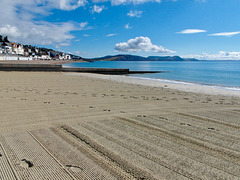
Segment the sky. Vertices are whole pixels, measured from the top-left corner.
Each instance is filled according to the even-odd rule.
[[[0,0],[1,13],[0,20],[0,34],[8,37],[9,41],[49,48],[74,54],[86,58],[90,58],[99,57],[107,55],[128,54],[144,56],[173,56],[177,55],[187,58],[195,58],[205,60],[240,60],[240,0]]]

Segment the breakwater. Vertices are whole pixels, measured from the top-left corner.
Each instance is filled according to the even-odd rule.
[[[129,74],[129,69],[125,69],[109,68],[73,68],[75,67],[71,68],[68,68],[62,67],[62,72],[72,72],[91,73],[106,74]]]
[[[108,74],[115,75],[128,74],[147,73],[159,73],[163,71],[131,71],[128,69],[108,68],[78,68],[70,67],[72,68],[66,67],[61,66],[63,65],[44,64],[0,64],[0,71],[38,71],[57,72],[70,72],[89,73]]]

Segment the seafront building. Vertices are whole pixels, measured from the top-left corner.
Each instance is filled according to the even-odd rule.
[[[8,42],[10,41],[4,42],[2,39],[0,42],[0,60],[68,60],[72,59],[72,56],[69,54],[52,50],[53,49],[40,48],[29,45],[21,45],[23,44]]]

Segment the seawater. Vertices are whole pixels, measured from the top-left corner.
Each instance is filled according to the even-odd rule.
[[[83,67],[106,68],[125,68],[129,69],[133,71],[168,71],[164,73],[143,74],[139,74],[129,75],[130,76],[140,78],[148,79],[169,80],[174,82],[183,83],[194,83],[207,85],[218,86],[229,87],[233,90],[240,90],[240,61],[194,61],[178,62],[174,62],[144,61],[99,61],[95,62],[74,63],[66,64],[63,66],[72,67]]]

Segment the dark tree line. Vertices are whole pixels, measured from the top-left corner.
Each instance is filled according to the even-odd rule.
[[[5,44],[6,46],[6,42],[9,42],[8,37],[6,35],[3,39],[2,35],[0,35],[0,42],[2,42],[4,46]]]

